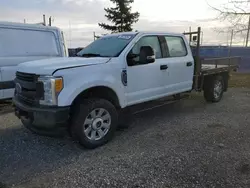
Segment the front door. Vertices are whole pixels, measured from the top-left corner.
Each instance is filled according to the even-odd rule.
[[[161,65],[164,64],[164,60],[162,57],[162,53],[158,36],[143,36],[134,46],[129,53],[138,55],[142,46],[151,46],[154,50],[156,59],[154,63],[145,64],[145,62],[140,62],[138,56],[133,59],[136,63],[135,65],[127,67],[127,81],[126,94],[127,104],[130,105],[140,103],[146,101],[152,100],[160,97],[164,95],[164,88],[163,79],[166,72],[161,70]]]

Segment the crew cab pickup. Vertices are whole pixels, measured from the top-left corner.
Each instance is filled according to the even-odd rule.
[[[23,63],[19,65],[16,74],[15,85],[15,95],[13,99],[16,116],[20,118],[24,126],[36,133],[48,135],[54,135],[63,134],[67,132],[84,146],[88,148],[95,148],[104,144],[112,138],[118,125],[118,120],[121,111],[129,107],[169,96],[176,100],[181,93],[194,91],[204,91],[204,96],[207,101],[212,102],[218,102],[222,99],[223,92],[227,90],[230,71],[236,69],[239,61],[238,57],[225,58],[221,60],[215,59],[210,60],[199,58],[199,48],[200,28],[197,32],[190,33],[187,35],[198,34],[198,40],[196,46],[197,52],[194,59],[189,43],[184,34],[149,32],[129,32],[106,35],[92,43],[78,53],[79,57],[65,58],[56,58]],[[214,65],[202,65],[202,63],[207,64],[208,61]],[[221,61],[229,63],[224,63],[220,64]]]

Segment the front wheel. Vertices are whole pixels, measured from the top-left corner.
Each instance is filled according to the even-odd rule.
[[[113,104],[106,100],[102,99],[85,99],[74,109],[74,113],[72,119],[71,132],[73,137],[79,141],[81,145],[89,149],[93,149],[106,143],[113,138],[117,125],[118,117],[116,109]]]
[[[204,90],[204,98],[209,102],[219,102],[221,99],[223,95],[224,89],[224,81],[222,76],[215,76],[214,78],[212,77],[210,81],[209,79],[206,83]]]

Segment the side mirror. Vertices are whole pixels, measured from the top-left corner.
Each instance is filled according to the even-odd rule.
[[[142,46],[140,49],[139,59],[141,63],[146,63],[144,64],[151,63],[155,62],[155,54],[153,48],[150,46]]]

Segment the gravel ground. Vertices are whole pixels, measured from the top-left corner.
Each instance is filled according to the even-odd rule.
[[[8,100],[10,101],[0,101],[0,115],[11,112],[13,111],[12,102],[13,101]]]
[[[216,104],[208,104],[204,102],[202,97],[198,96],[173,104],[139,114],[134,117],[130,128],[122,131],[117,131],[116,136],[110,143],[94,150],[87,150],[74,143],[69,139],[61,139],[49,138],[35,135],[23,128],[13,114],[7,114],[0,116],[0,181],[8,187],[21,187],[25,188],[42,187],[57,187],[61,188],[78,187],[135,187],[173,187],[177,188],[194,187],[200,188],[207,187],[222,187],[231,188],[250,187],[250,93],[250,89],[231,89],[225,95],[222,101]]]

